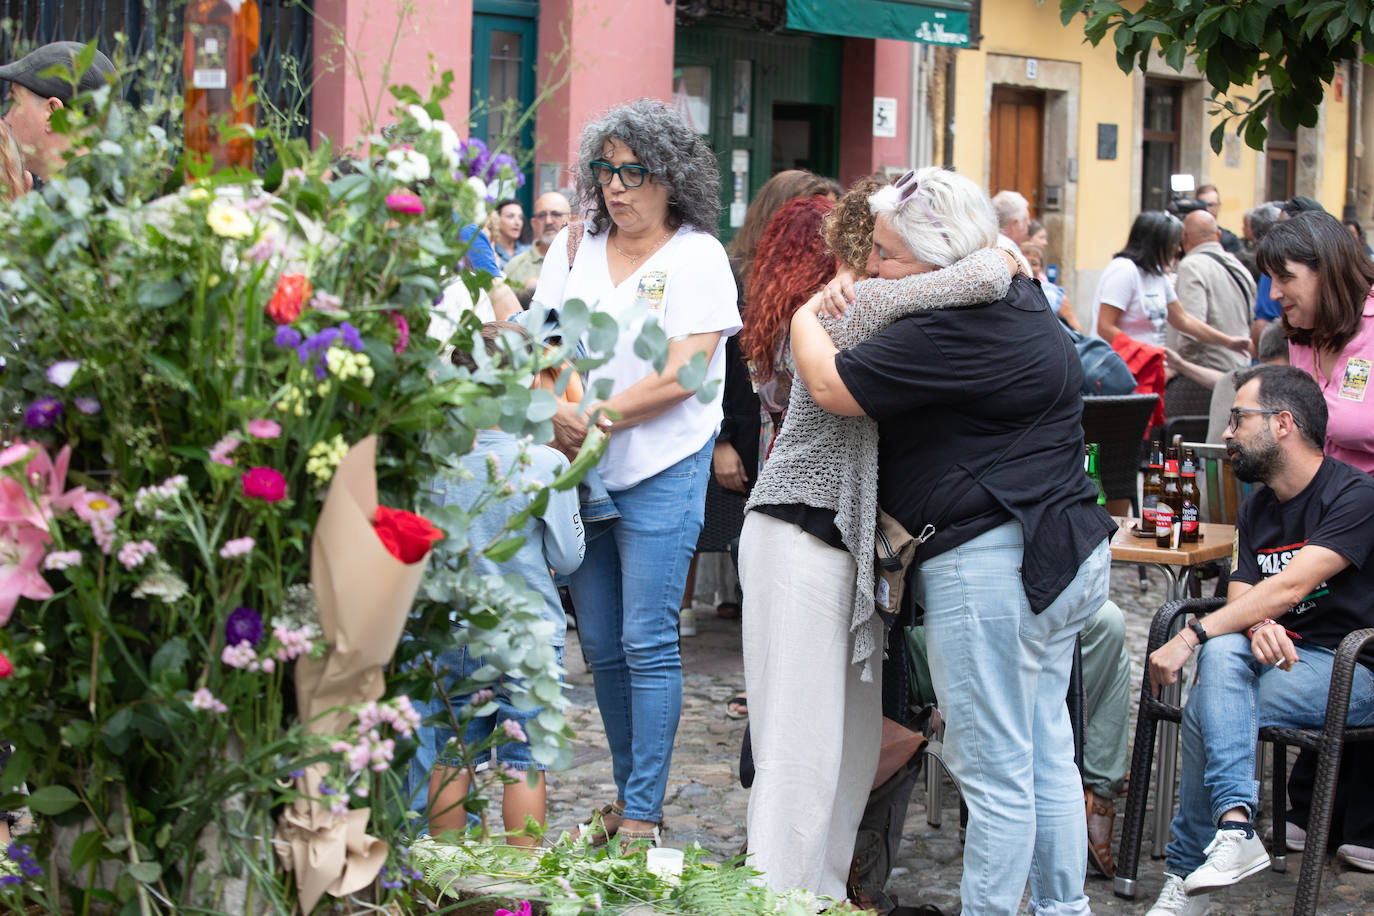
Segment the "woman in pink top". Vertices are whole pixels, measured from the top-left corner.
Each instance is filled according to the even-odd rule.
[[[1312,374],[1323,389],[1329,412],[1325,453],[1374,474],[1374,391],[1370,391],[1371,369],[1374,365],[1374,264],[1340,222],[1324,211],[1301,213],[1274,226],[1258,248],[1257,263],[1272,278],[1273,294],[1282,308],[1282,323],[1289,342],[1291,364]]]

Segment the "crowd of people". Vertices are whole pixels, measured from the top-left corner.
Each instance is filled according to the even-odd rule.
[[[1109,539],[1118,528],[1083,469],[1082,367],[1067,328],[1101,336],[1119,352],[1155,352],[1173,374],[1213,391],[1210,437],[1225,443],[1237,477],[1261,485],[1242,507],[1226,606],[1185,629],[1148,659],[1153,684],[1171,684],[1194,656],[1200,673],[1185,705],[1179,803],[1155,916],[1206,913],[1210,894],[1266,868],[1270,858],[1256,830],[1255,727],[1321,725],[1334,647],[1347,632],[1373,624],[1374,426],[1364,402],[1374,357],[1374,263],[1359,233],[1304,197],[1248,211],[1240,238],[1219,228],[1220,192],[1206,185],[1185,218],[1141,212],[1082,309],[1046,274],[1049,234],[1014,190],[990,195],[969,178],[937,167],[862,178],[847,190],[804,170],[779,173],[762,186],[728,251],[717,238],[721,186],[715,154],[669,105],[646,99],[615,107],[584,127],[571,188],[539,194],[528,222],[518,200],[497,201],[474,249],[501,289],[482,337],[491,358],[540,343],[521,306],[556,311],[577,298],[618,321],[615,352],[580,381],[606,390],[605,399],[562,397],[550,441],[523,461],[518,443],[497,429],[481,431],[467,463],[476,474],[489,461],[533,484],[546,483],[568,466],[594,425],[610,436],[596,473],[606,511],[591,512],[566,490],[526,522],[524,547],[486,571],[519,574],[539,596],[560,658],[567,616],[550,572],[565,576],[613,763],[615,798],[598,799],[574,835],[593,845],[658,846],[682,699],[679,617],[705,513],[708,481],[739,495],[743,666],[755,772],[747,819],[749,860],[771,886],[844,899],[861,815],[879,762],[885,644],[893,618],[923,625],[930,678],[945,724],[945,759],[969,810],[960,894],[967,915],[1016,913],[1028,888],[1031,913],[1087,914],[1086,869],[1112,875],[1112,804],[1125,776],[1130,651],[1120,610],[1108,599]],[[0,193],[13,200],[61,168],[65,135],[47,128],[74,88],[46,74],[80,47],[58,42],[0,69],[12,97],[0,134]],[[432,770],[417,789],[433,832],[464,828],[471,772],[447,751],[452,734],[437,728],[428,739]],[[546,820],[542,767],[515,741],[499,746],[499,766],[536,775],[507,785],[502,815],[512,842],[535,843],[523,825]],[[1347,864],[1374,871],[1374,791],[1346,777],[1334,844]],[[468,739],[517,730],[535,714],[498,690],[491,713],[471,720]],[[911,542],[896,598],[874,571],[879,526]],[[1076,642],[1081,644],[1088,717],[1080,771],[1066,699]],[[1288,847],[1302,849],[1313,764],[1304,756],[1294,769]],[[1358,668],[1349,722],[1374,723],[1374,668]],[[649,322],[667,337],[666,365],[658,367],[632,344]],[[454,687],[485,663],[458,650],[441,660]],[[455,506],[474,499],[473,484],[454,478],[433,484]],[[705,362],[702,396],[679,370]],[[98,54],[88,79],[103,82],[110,61]],[[1359,772],[1368,755],[1355,750],[1343,772]],[[473,702],[456,691],[442,706]],[[558,387],[551,372],[530,385]]]

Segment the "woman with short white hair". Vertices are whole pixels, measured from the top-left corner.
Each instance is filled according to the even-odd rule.
[[[965,916],[1017,913],[1029,874],[1031,913],[1086,914],[1090,910],[1083,890],[1087,852],[1081,788],[1065,700],[1076,633],[1107,597],[1110,536],[1117,528],[1082,469],[1080,365],[1072,346],[1034,280],[1017,275],[1006,292],[967,309],[918,312],[899,319],[867,341],[839,351],[818,317],[818,303],[799,310],[793,320],[791,343],[798,376],[820,407],[839,416],[868,418],[878,424],[878,503],[920,539],[912,597],[923,609],[933,683],[946,721],[945,756],[969,809],[961,892]],[[877,219],[869,271],[885,279],[920,275],[950,262],[996,234],[995,216],[984,192],[964,177],[927,168],[872,196]],[[906,281],[882,279],[869,284],[884,288]]]
[[[881,729],[880,690],[883,628],[874,612],[873,548],[878,499],[878,426],[864,416],[838,416],[822,410],[799,381],[793,384],[784,423],[753,488],[741,537],[740,574],[744,593],[743,650],[755,771],[748,813],[748,842],[752,863],[776,891],[800,888],[843,900],[858,826],[877,763]],[[839,320],[826,319],[821,333],[842,349],[866,340],[901,316],[918,310],[968,305],[1000,298],[1009,283],[1009,263],[979,231],[950,223],[945,234],[936,231],[948,269],[913,276],[883,288],[860,282],[856,304]]]

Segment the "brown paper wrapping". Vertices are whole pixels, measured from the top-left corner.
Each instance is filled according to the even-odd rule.
[[[338,466],[316,527],[311,549],[311,576],[326,652],[318,659],[302,657],[296,661],[295,682],[299,715],[308,733],[331,734],[345,731],[353,716],[351,707],[381,698],[384,691],[383,668],[393,656],[429,557],[408,566],[391,556],[371,527],[377,506],[375,466],[376,438],[371,435],[353,446]],[[319,784],[328,768],[316,763],[295,784],[302,796],[290,804],[279,819],[273,842],[283,868],[295,873],[301,910],[308,914],[325,892],[338,898],[361,889],[374,880],[387,859],[387,843],[365,833],[371,808],[357,808],[340,817],[319,802]]]

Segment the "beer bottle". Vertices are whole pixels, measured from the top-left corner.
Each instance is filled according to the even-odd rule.
[[[1147,534],[1153,532],[1155,525],[1155,517],[1159,494],[1162,483],[1162,475],[1164,460],[1160,440],[1152,440],[1148,462],[1148,469],[1145,475],[1141,506],[1142,528]]]
[[[1098,495],[1097,500],[1098,504],[1105,506],[1106,499],[1102,484],[1098,466],[1099,446],[1098,442],[1086,445],[1087,457],[1087,470],[1090,478],[1096,486]]]
[[[254,141],[252,134],[256,120],[256,107],[252,100],[252,57],[259,45],[259,11],[255,0],[191,0],[184,13],[184,54],[185,146],[190,159],[213,163],[215,171],[232,166],[252,170]],[[221,138],[221,128],[231,125],[242,130],[240,135]]]
[[[1165,454],[1161,488],[1156,506],[1156,546],[1162,548],[1172,548],[1174,528],[1181,514],[1182,502],[1182,494],[1179,476],[1179,462],[1177,450],[1171,446]]]
[[[1200,492],[1197,482],[1197,458],[1192,448],[1185,450],[1180,468],[1181,484],[1180,543],[1195,543],[1199,540],[1200,528]]]

